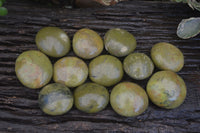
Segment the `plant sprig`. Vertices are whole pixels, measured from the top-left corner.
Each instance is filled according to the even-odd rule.
[[[3,7],[2,7],[6,0],[0,0],[0,16],[4,16],[8,14],[8,12],[7,8]]]

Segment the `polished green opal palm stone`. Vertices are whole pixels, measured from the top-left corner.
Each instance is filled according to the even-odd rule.
[[[134,79],[138,80],[142,80],[148,77],[152,74],[154,69],[154,65],[150,58],[146,55],[142,53],[133,53],[129,55],[124,59],[123,66],[125,71],[128,75]]]
[[[25,86],[29,88],[35,89],[43,87],[45,85],[51,80],[53,72],[53,68],[51,63],[48,57],[44,54],[39,51],[33,50],[29,50],[31,51],[26,51],[19,55],[17,59],[16,60],[15,66],[15,70],[17,77],[21,83]]]
[[[123,75],[123,71],[122,62],[121,64],[120,60],[113,56],[109,55],[101,55],[92,60],[89,65],[89,76],[92,81],[101,85],[106,86],[106,87],[111,86],[117,83],[122,79]]]
[[[162,42],[154,45],[151,50],[151,57],[154,63],[159,69],[164,70],[169,70],[174,72],[178,72],[179,71],[183,68],[184,64],[184,57],[181,51],[175,46],[169,43]]]
[[[55,27],[44,27],[37,33],[35,41],[38,48],[39,49],[44,53],[50,56],[55,57],[61,57],[65,55],[69,52],[71,46],[69,37],[68,36],[62,29]]]
[[[89,113],[96,113],[104,109],[107,105],[109,101],[109,94],[108,90],[104,87],[95,83],[86,83],[82,85],[75,89],[74,93],[75,103],[76,108],[84,112]]]
[[[99,35],[94,31],[93,30],[84,28],[85,29],[80,29],[80,30],[76,32],[73,38],[73,49],[76,55],[84,59],[91,59],[99,55],[102,51],[104,47],[103,42],[103,41]]]
[[[144,89],[142,88],[138,85],[134,83],[130,82],[123,82],[118,84],[112,89],[110,97],[110,101],[111,105],[115,112],[119,114],[120,115],[127,117],[131,117],[139,115],[143,113],[148,107],[148,97]]]
[[[116,29],[111,29],[105,34],[104,39],[105,47],[108,52],[113,55],[118,57],[122,57],[127,55],[134,51],[136,47],[137,43],[136,45],[136,40],[134,36],[130,33],[127,31],[123,29],[115,28]]]
[[[40,91],[39,96],[38,102],[40,107],[43,112],[49,115],[61,115],[67,112],[72,108],[73,104],[73,95],[70,90],[69,88],[62,84],[58,83],[53,83],[46,86]]]
[[[187,90],[186,86],[183,79],[175,73],[171,71],[160,71],[156,73],[150,78],[150,79],[147,84],[147,92],[151,101],[156,105],[163,108],[170,109],[176,108],[182,104],[183,103],[186,96]]]
[[[53,78],[55,82],[62,83],[69,87],[76,87],[84,83],[87,78],[88,74],[88,68],[84,61],[76,57],[64,57],[60,59],[54,64],[54,74]]]

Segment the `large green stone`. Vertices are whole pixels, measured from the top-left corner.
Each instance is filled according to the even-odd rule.
[[[163,108],[170,109],[176,108],[182,104],[183,103],[186,96],[187,91],[186,86],[182,78],[175,73],[171,71],[159,71],[152,76],[148,82],[147,87],[147,92],[152,102],[158,106]]]
[[[21,83],[25,86],[29,88],[35,89],[43,87],[45,85],[51,80],[53,72],[53,68],[51,63],[48,57],[39,51],[33,50],[29,50],[31,51],[26,51],[20,54],[16,60],[15,67],[15,71],[18,78]]]

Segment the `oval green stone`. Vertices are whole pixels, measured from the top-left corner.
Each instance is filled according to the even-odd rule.
[[[142,80],[150,76],[152,73],[154,69],[154,65],[150,58],[146,55],[142,53],[133,53],[129,55],[124,59],[123,66],[125,71],[128,75],[134,79],[138,80]]]
[[[58,83],[53,83],[46,86],[40,91],[39,96],[38,102],[40,107],[43,112],[49,115],[61,115],[67,112],[72,108],[73,104],[73,96],[69,88],[68,89],[65,85]]]
[[[120,57],[125,56],[129,54],[135,50],[137,43],[136,45],[136,40],[134,36],[132,34],[125,30],[117,28],[113,29],[112,29],[108,31],[105,35],[104,40],[106,50],[111,54],[115,56]]]
[[[163,108],[170,109],[176,108],[182,104],[183,103],[186,96],[187,91],[186,86],[182,78],[175,73],[171,71],[159,71],[152,76],[148,82],[147,87],[147,92],[152,102],[156,105]]]
[[[120,60],[113,56],[107,55],[101,55],[92,60],[89,65],[89,76],[92,81],[101,85],[106,86],[111,86],[117,83],[122,79],[123,75],[123,71],[122,62],[121,64]]]
[[[82,29],[76,32],[73,38],[73,49],[76,55],[80,57],[85,59],[89,59],[93,58],[97,56],[102,52],[104,45],[103,46],[103,41],[99,35],[94,31],[93,30],[84,28],[85,29]]]
[[[148,107],[148,97],[146,93],[143,88],[142,88],[138,85],[134,83],[130,82],[123,82],[118,84],[112,89],[110,97],[110,102],[112,107],[114,111],[120,115],[127,117],[131,117],[139,115],[143,113]]]
[[[61,57],[65,55],[69,52],[71,46],[69,37],[68,36],[62,29],[55,27],[44,27],[37,33],[35,41],[38,48],[39,49],[46,54],[53,57]]]
[[[107,105],[109,101],[109,94],[108,90],[104,87],[95,83],[86,83],[82,85],[75,89],[74,93],[75,103],[76,108],[84,112],[89,113],[96,113],[104,109]]]
[[[88,74],[88,68],[84,61],[76,57],[64,57],[60,59],[54,64],[54,74],[53,78],[55,82],[62,83],[69,87],[76,87],[84,83],[87,78]]]
[[[183,68],[184,64],[184,57],[181,51],[175,46],[169,43],[162,42],[154,45],[151,50],[151,56],[154,63],[159,69],[164,70],[169,70],[174,72],[178,72],[179,71]]]
[[[15,71],[18,78],[21,83],[26,87],[34,89],[43,87],[45,85],[51,80],[53,72],[53,68],[51,63],[48,57],[39,51],[33,50],[29,50],[31,51],[26,51],[19,55],[17,59],[16,60],[15,67]]]

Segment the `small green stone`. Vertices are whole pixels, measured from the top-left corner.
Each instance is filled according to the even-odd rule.
[[[117,83],[122,79],[123,75],[123,71],[122,62],[121,64],[120,60],[113,56],[109,55],[101,55],[92,60],[89,65],[89,76],[92,81],[101,85],[106,86],[106,87],[111,86]]]
[[[89,29],[82,29],[78,31],[77,31],[74,36],[73,39],[73,49],[76,55],[82,58],[87,59],[91,59],[99,55],[102,51],[104,47],[103,42],[103,41],[99,35],[94,31]]]
[[[152,74],[154,69],[154,65],[150,58],[146,55],[142,53],[133,53],[129,55],[124,59],[124,60],[123,64],[125,72],[131,77],[134,79],[138,80],[142,80],[148,77]]]
[[[18,78],[21,83],[25,86],[29,88],[35,89],[40,88],[47,84],[51,79],[53,74],[53,68],[51,63],[48,57],[44,54],[39,51],[33,50],[29,50],[31,51],[26,51],[19,55],[17,59],[16,60],[15,67],[15,71]]]
[[[76,108],[77,108],[82,111],[88,113],[96,113],[104,109],[107,105],[109,101],[109,94],[108,90],[104,87],[95,83],[86,83],[82,85],[75,89],[74,96],[75,100],[75,104]]]
[[[149,103],[147,94],[146,93],[143,88],[142,88],[138,85],[134,83],[130,82],[123,82],[118,84],[112,89],[110,97],[110,102],[112,107],[114,111],[120,115],[127,117],[130,117],[137,116],[143,113],[148,107],[148,103]]]
[[[151,57],[154,63],[159,69],[164,70],[169,70],[174,72],[178,72],[179,71],[183,68],[184,64],[184,57],[181,51],[175,46],[169,43],[162,42],[154,45],[151,50]]]
[[[183,103],[186,96],[187,90],[186,86],[183,79],[175,73],[171,71],[160,71],[156,73],[150,78],[150,79],[147,84],[147,92],[152,102],[156,105],[163,108],[170,109],[176,108],[182,104]]]
[[[112,29],[108,31],[105,35],[104,40],[106,50],[111,54],[118,57],[126,56],[127,55],[134,51],[136,47],[136,40],[134,36],[130,33],[127,31],[122,29],[116,28],[117,29]]]
[[[55,82],[62,83],[69,87],[76,87],[82,84],[86,81],[88,74],[88,68],[84,61],[76,57],[64,57],[60,59],[54,64],[54,74],[53,78]]]
[[[71,46],[69,37],[68,36],[62,29],[55,27],[44,27],[37,33],[35,41],[38,48],[39,49],[46,54],[53,57],[61,57],[65,55],[69,52]]]
[[[72,108],[73,104],[73,96],[69,88],[68,89],[65,85],[58,83],[53,83],[46,86],[40,91],[39,96],[38,102],[40,107],[43,112],[49,115],[61,115],[67,112]]]

